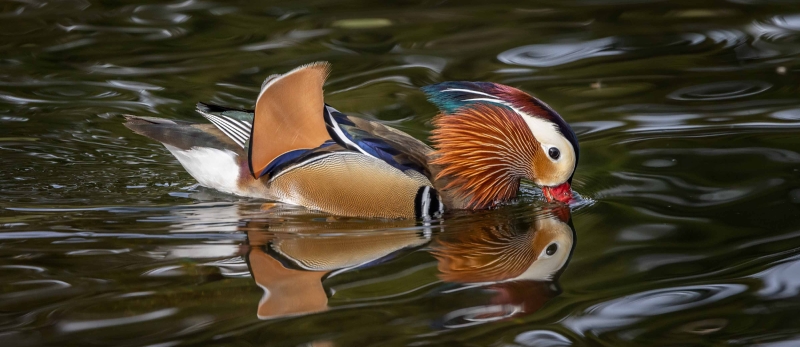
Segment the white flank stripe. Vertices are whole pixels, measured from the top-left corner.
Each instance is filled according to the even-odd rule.
[[[430,217],[428,210],[430,206],[430,196],[429,192],[430,190],[430,186],[425,186],[425,187],[422,193],[422,201],[421,214],[424,220],[425,219],[429,219]]]
[[[427,239],[429,240],[432,236],[432,230],[433,229],[425,227],[427,228],[424,228],[422,234],[423,238]],[[429,222],[424,224],[428,224],[429,226]]]

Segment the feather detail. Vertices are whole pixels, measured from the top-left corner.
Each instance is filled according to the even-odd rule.
[[[137,133],[168,145],[185,150],[189,150],[195,147],[204,147],[220,149],[226,149],[240,154],[242,151],[237,144],[214,126],[210,124],[201,124],[150,117],[143,117],[127,115],[125,126]]]
[[[257,178],[262,176],[266,167],[281,154],[300,149],[314,149],[330,139],[325,127],[324,119],[320,116],[324,108],[323,92],[322,88],[331,66],[326,62],[318,62],[299,67],[285,74],[278,76],[270,76],[264,85],[256,102],[254,121],[250,138],[249,157],[249,164],[252,175]]]
[[[399,218],[416,218],[416,196],[420,187],[431,185],[429,179],[414,171],[403,172],[378,159],[356,152],[348,150],[336,144],[329,147],[337,150],[323,151],[307,160],[298,161],[270,177],[268,184],[270,191],[274,195],[276,200],[338,215],[358,217],[363,216],[392,219]]]
[[[369,152],[359,145],[349,131],[345,130],[345,127],[351,129],[355,128],[355,124],[348,119],[347,116],[337,110],[329,105],[325,105],[324,114],[324,120],[326,124],[326,127],[331,138],[342,146],[346,148],[369,156],[376,157],[374,151]]]
[[[406,134],[379,123],[345,115],[327,104],[325,110],[325,121],[329,134],[333,140],[343,147],[381,160],[402,171],[414,170],[429,178],[430,173],[427,167],[427,154],[432,149],[420,141]]]
[[[574,163],[573,172],[577,165],[579,157],[579,147],[576,135],[571,128],[559,114],[544,102],[516,88],[504,85],[488,82],[474,82],[450,81],[423,87],[422,90],[426,93],[428,100],[435,104],[443,114],[455,114],[459,109],[472,107],[482,104],[508,108],[524,117],[530,117],[551,123],[556,131],[568,141],[574,152]]]
[[[236,119],[232,117],[221,114],[214,114],[198,107],[197,111],[207,119],[226,135],[242,148],[244,148],[250,137],[250,134],[252,130],[252,124],[247,122]]]
[[[254,118],[254,110],[250,110],[230,108],[222,106],[198,102],[196,105],[196,110],[200,113],[208,113],[220,116],[224,116],[232,118],[236,120],[244,122],[252,125]]]
[[[432,121],[436,127],[431,138],[434,143],[435,150],[431,163],[443,166],[436,176],[436,180],[448,178],[448,182],[444,189],[452,189],[457,197],[467,201],[467,209],[483,209],[514,198],[519,187],[519,182],[522,177],[531,177],[533,160],[539,145],[525,124],[520,115],[506,108],[490,105],[477,104],[469,108],[460,108],[453,114],[440,114]]]
[[[469,99],[488,99],[492,101],[502,102],[501,97],[497,95],[499,85],[488,82],[444,82],[442,83],[426,86],[421,88],[426,94],[429,101],[436,105],[440,109],[442,113],[449,114],[455,113],[458,109],[468,106],[477,101]]]
[[[299,149],[290,151],[282,154],[274,159],[262,172],[263,177],[268,177],[270,182],[276,178],[285,171],[290,170],[297,166],[301,166],[315,158],[318,158],[342,150],[342,148],[338,146],[332,141],[327,141],[320,146],[314,149]]]

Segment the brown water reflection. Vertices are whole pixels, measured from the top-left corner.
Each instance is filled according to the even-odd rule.
[[[423,226],[420,231],[405,231],[401,229],[415,229],[417,221],[360,221],[353,223],[339,220],[321,234],[306,234],[299,238],[297,226],[277,227],[270,221],[247,221],[240,230],[246,234],[248,249],[245,256],[251,275],[264,294],[258,304],[257,315],[260,320],[312,313],[329,310],[328,298],[336,294],[323,286],[324,279],[349,271],[357,271],[399,257],[408,252],[428,251],[437,259],[438,279],[460,286],[445,289],[445,293],[467,288],[483,288],[492,293],[483,305],[457,309],[445,315],[444,320],[455,327],[468,323],[454,323],[455,318],[473,323],[531,314],[560,292],[555,282],[565,267],[574,249],[575,234],[571,224],[569,207],[553,206],[537,212],[533,221],[522,224],[494,217],[478,220],[468,228],[453,232],[439,231]],[[390,232],[352,233],[354,225],[360,229],[396,229]]]

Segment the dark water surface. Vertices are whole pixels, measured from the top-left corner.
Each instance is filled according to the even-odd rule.
[[[524,1],[516,2],[454,1],[296,1],[270,2],[19,0],[0,3],[0,346],[186,346],[191,345],[268,346],[553,346],[800,345],[800,77],[800,5],[792,1]],[[315,60],[330,60],[334,68],[326,89],[328,103],[345,112],[383,121],[424,140],[435,111],[417,88],[445,80],[493,81],[519,87],[547,101],[573,125],[583,148],[573,188],[585,198],[570,211],[542,204],[535,189],[527,188],[519,203],[492,211],[450,214],[430,224],[333,218],[294,207],[235,197],[200,188],[163,147],[122,127],[121,113],[202,121],[193,111],[196,101],[250,109],[265,77]],[[531,262],[542,239],[560,245],[550,263]]]

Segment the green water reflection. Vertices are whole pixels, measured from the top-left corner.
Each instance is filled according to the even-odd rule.
[[[513,1],[504,3],[428,1],[375,2],[357,1],[208,2],[204,1],[11,1],[0,3],[0,325],[2,346],[187,345],[363,346],[438,345],[547,346],[739,345],[788,346],[798,343],[800,228],[800,103],[798,83],[800,44],[800,9],[794,1],[741,0],[721,1]],[[435,109],[417,88],[446,80],[491,81],[516,86],[546,101],[572,124],[581,143],[581,159],[572,186],[585,199],[565,214],[543,204],[535,188],[523,187],[522,199],[508,207],[476,213],[452,213],[430,224],[340,219],[285,205],[270,206],[200,188],[163,147],[122,127],[120,113],[202,121],[193,111],[196,101],[250,109],[265,77],[318,59],[332,62],[333,72],[325,88],[327,102],[346,113],[384,122],[421,139],[428,138]],[[530,254],[535,235],[562,235],[567,266],[539,266],[514,254]],[[519,274],[538,269],[554,276],[522,279]]]

